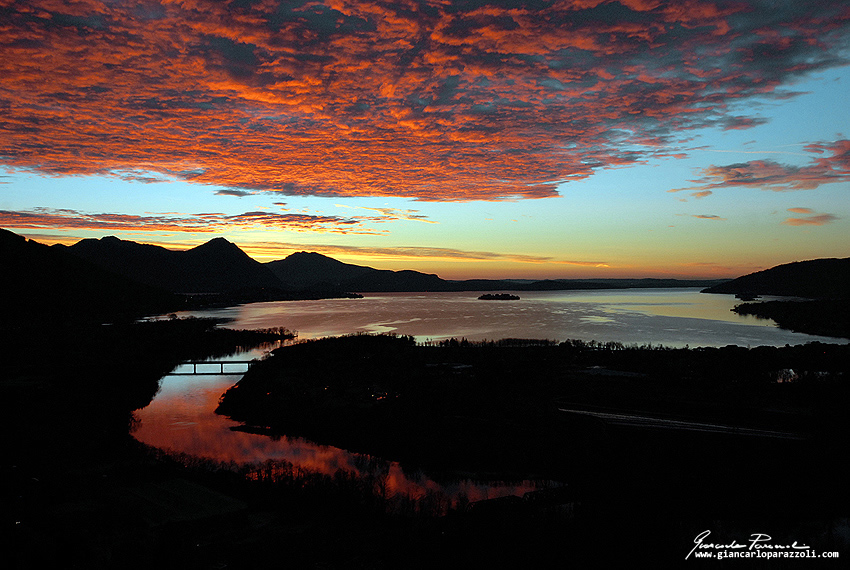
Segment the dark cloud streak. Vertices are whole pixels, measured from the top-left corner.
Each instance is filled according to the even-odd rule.
[[[108,231],[132,231],[198,233],[215,233],[238,228],[242,229],[261,228],[282,230],[353,234],[381,235],[385,232],[372,229],[358,219],[306,214],[286,213],[277,213],[262,211],[246,212],[236,215],[217,213],[182,214],[172,213],[151,214],[142,216],[116,213],[88,213],[65,209],[36,208],[28,211],[0,210],[0,226],[18,229],[70,229]]]

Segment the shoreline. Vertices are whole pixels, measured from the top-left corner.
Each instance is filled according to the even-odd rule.
[[[437,450],[449,440],[454,459],[468,458],[470,449],[484,461],[468,472],[483,473],[485,464],[529,466],[525,456],[562,475],[576,494],[575,511],[518,510],[508,501],[482,509],[429,519],[407,504],[400,515],[388,515],[364,485],[341,476],[316,478],[309,487],[244,480],[239,471],[198,460],[184,464],[136,443],[128,433],[130,411],[150,401],[160,377],[177,361],[244,342],[226,330],[206,337],[206,322],[166,322],[162,324],[53,328],[49,331],[63,341],[47,346],[22,337],[4,348],[16,358],[13,372],[3,380],[2,389],[17,406],[3,417],[5,438],[10,439],[8,469],[17,497],[11,510],[16,518],[14,558],[61,566],[78,560],[111,560],[111,565],[270,564],[285,547],[291,563],[349,566],[354,555],[367,564],[400,565],[414,553],[435,564],[446,555],[469,562],[547,563],[556,545],[564,560],[595,562],[607,536],[617,535],[619,543],[660,560],[679,559],[679,551],[712,521],[738,521],[756,514],[786,534],[802,533],[797,521],[808,520],[827,535],[815,543],[820,549],[839,550],[828,531],[850,512],[845,472],[838,462],[848,441],[846,419],[840,412],[847,401],[846,384],[812,374],[784,384],[758,376],[758,362],[820,372],[831,361],[836,374],[847,361],[845,345],[803,345],[789,349],[638,349],[576,341],[560,346],[470,346],[421,347],[421,382],[402,386],[405,397],[420,396],[422,401],[383,412],[383,418],[408,420],[412,427],[403,434],[441,434],[416,428],[438,420],[447,428],[431,445]],[[772,405],[804,400],[819,405],[815,424],[801,422],[814,438],[803,442],[766,440],[755,447],[751,439],[719,434],[662,432],[601,424],[596,418],[559,418],[555,399],[651,411],[670,409],[669,395],[694,395],[673,400],[679,410],[700,409],[733,417],[754,409],[746,404],[767,395]],[[155,524],[140,516],[147,502],[174,488],[211,506],[210,517],[186,518],[190,510],[172,512],[184,522]],[[347,360],[345,351],[327,351],[328,341],[283,348],[314,347],[317,361],[343,366],[349,377],[374,378],[367,351],[355,349],[356,361]],[[383,347],[399,372],[412,363],[406,348],[397,351],[393,344]],[[467,444],[477,438],[496,443],[501,457]],[[724,375],[723,363],[740,368],[738,379]],[[500,433],[510,435],[515,445],[501,445]],[[813,541],[810,529],[796,538]],[[26,363],[39,352],[36,369]],[[777,419],[764,409],[763,422]],[[457,405],[473,402],[458,415]],[[697,358],[689,367],[684,354]],[[443,385],[449,392],[428,390]]]
[[[824,298],[814,300],[792,300],[748,302],[737,305],[732,309],[735,313],[743,315],[750,315],[763,319],[769,319],[775,321],[779,327],[796,332],[821,336],[833,337],[839,339],[850,339],[850,300],[846,299],[829,300]]]
[[[620,409],[636,416],[727,426],[729,433],[785,433],[805,438],[822,437],[817,426],[827,420],[787,398],[793,393],[823,399],[822,390],[841,389],[850,346],[813,344],[787,348],[653,349],[579,342],[502,347],[495,343],[446,343],[441,346],[416,346],[409,337],[359,335],[310,341],[277,350],[223,394],[216,412],[243,423],[245,429],[273,435],[292,435],[425,468],[465,470],[464,460],[476,469],[513,471],[519,463],[547,476],[558,473],[558,462],[545,461],[541,436],[578,453],[588,453],[589,442],[596,440],[594,422],[560,417],[557,411],[567,401],[574,407]],[[776,363],[795,371],[794,382],[786,383]],[[474,449],[475,454],[446,453],[445,448]],[[568,438],[569,430],[581,432],[582,446]],[[827,417],[841,423],[834,410]]]

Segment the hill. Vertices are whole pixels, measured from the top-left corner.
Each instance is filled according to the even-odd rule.
[[[223,238],[216,238],[187,251],[173,251],[157,246],[137,243],[109,236],[99,239],[85,239],[67,248],[69,252],[96,265],[108,269],[135,281],[176,293],[187,294],[216,294],[263,289],[287,289],[270,270],[244,253],[239,247]]]
[[[317,253],[301,251],[290,255],[283,259],[266,263],[265,266],[283,283],[293,288],[302,290],[317,287],[341,287],[343,282],[355,279],[376,270],[368,267],[347,264]]]
[[[494,280],[482,279],[460,280],[445,280],[435,275],[409,270],[396,271],[375,269],[370,267],[345,263],[314,252],[297,252],[281,260],[269,262],[265,264],[279,280],[297,290],[322,289],[337,289],[360,292],[441,292],[464,291],[543,291],[564,290],[681,287],[702,287],[721,283],[717,280],[640,279],[522,280]]]
[[[313,252],[296,252],[283,259],[265,264],[279,280],[297,289],[343,289],[348,291],[369,292],[385,292],[442,291],[451,290],[449,283],[436,275],[407,270],[400,271],[380,270],[365,266],[344,263],[326,256]]]
[[[850,297],[850,258],[831,258],[795,262],[781,265],[740,277],[731,281],[707,288],[702,292],[749,295],[769,295],[792,296],[816,299],[838,299]]]
[[[301,251],[290,255],[284,259],[270,262],[265,264],[279,280],[297,289],[342,289],[354,291],[377,292],[395,291],[399,292],[420,291],[444,291],[449,289],[448,282],[435,275],[408,270],[398,271],[374,269],[370,267],[348,264],[314,252],[305,252]]]
[[[702,287],[719,284],[711,280],[642,279],[524,280],[445,280],[436,275],[409,270],[392,271],[345,263],[317,253],[299,252],[282,259],[263,264],[252,259],[236,245],[220,237],[186,251],[176,251],[108,236],[98,239],[84,239],[71,246],[55,245],[49,249],[68,254],[110,273],[152,288],[186,296],[181,306],[229,305],[258,301],[351,296],[345,292],[545,291],[560,290],[676,287]]]
[[[162,289],[138,283],[71,254],[63,249],[47,246],[0,228],[0,265],[5,270],[0,291],[7,302],[1,318],[10,322],[25,323],[61,322],[85,320],[110,320],[172,310],[178,303],[174,295]]]

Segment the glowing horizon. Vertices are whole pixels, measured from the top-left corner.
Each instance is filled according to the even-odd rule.
[[[850,256],[850,114],[846,109],[850,55],[850,6],[841,0],[781,5],[766,1],[565,0],[534,2],[487,0],[365,0],[212,2],[0,0],[0,226],[49,244],[109,235],[181,250],[222,235],[262,262],[298,251],[316,251],[344,261],[385,269],[415,269],[449,278],[732,277],[799,259]]]

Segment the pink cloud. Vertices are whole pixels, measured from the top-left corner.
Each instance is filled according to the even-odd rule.
[[[686,190],[703,192],[714,189],[733,187],[752,187],[765,190],[780,191],[811,190],[825,184],[850,181],[850,140],[839,140],[831,143],[820,143],[807,146],[805,150],[822,155],[813,157],[808,166],[797,166],[785,165],[769,160],[759,160],[722,166],[712,165],[700,171],[701,177],[693,181],[697,186],[670,190],[670,192],[677,192]]]
[[[804,218],[789,218],[783,221],[782,224],[792,226],[820,226],[828,224],[839,219],[837,216],[830,214],[814,214]]]
[[[839,219],[837,216],[825,213],[817,213],[810,208],[800,207],[793,207],[786,210],[789,212],[803,215],[807,217],[793,218],[788,218],[781,223],[792,226],[805,226],[809,225],[818,226],[825,225]]]

